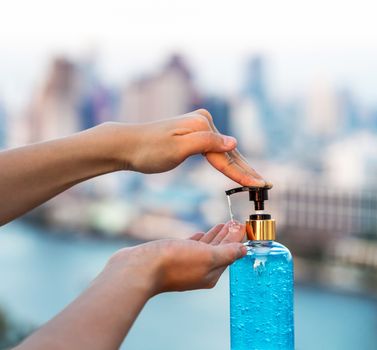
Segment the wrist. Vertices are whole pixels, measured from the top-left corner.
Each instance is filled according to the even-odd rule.
[[[101,148],[103,151],[103,155],[106,160],[112,167],[113,171],[130,170],[132,161],[132,155],[135,148],[135,144],[133,135],[135,134],[134,126],[132,125],[114,122],[106,122],[92,129],[96,131],[96,137],[98,142],[101,142]]]
[[[155,254],[149,254],[148,249],[144,248],[149,245],[147,244],[136,247],[123,249],[115,253],[110,259],[102,273],[103,277],[113,281],[110,283],[116,283],[120,290],[128,290],[131,288],[142,297],[149,299],[158,293],[158,282],[162,267],[162,257]]]
[[[127,127],[123,124],[112,122],[106,122],[84,132],[91,140],[94,145],[97,159],[106,165],[109,173],[110,172],[125,170],[127,161],[122,160],[120,155],[121,149],[126,147],[125,143],[127,140],[126,131]]]

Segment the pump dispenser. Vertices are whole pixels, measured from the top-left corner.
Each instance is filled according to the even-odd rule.
[[[237,192],[249,191],[249,200],[254,202],[255,213],[250,214],[249,218],[246,222],[246,233],[248,241],[244,244],[247,248],[247,254],[230,266],[230,306],[231,328],[231,350],[294,350],[293,285],[293,262],[291,254],[287,248],[279,243],[275,242],[276,234],[276,225],[270,214],[264,212],[264,203],[268,198],[268,192],[272,186],[264,187],[241,187],[225,191],[228,197]]]

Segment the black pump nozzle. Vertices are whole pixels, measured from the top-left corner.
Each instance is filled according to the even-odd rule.
[[[249,200],[254,202],[254,206],[256,211],[259,211],[264,210],[264,201],[269,199],[268,198],[268,192],[272,187],[271,185],[267,185],[263,187],[256,187],[248,186],[240,187],[232,189],[225,191],[226,195],[231,195],[235,193],[246,191],[250,192],[249,193]]]

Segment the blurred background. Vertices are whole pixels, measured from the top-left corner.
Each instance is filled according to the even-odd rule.
[[[236,0],[230,2],[205,0],[72,1],[14,0],[0,3],[0,148],[4,149],[64,136],[106,121],[147,122],[176,116],[200,107],[210,111],[220,131],[237,137],[240,149],[254,167],[274,184],[267,207],[277,221],[279,240],[294,253],[296,274],[295,315],[297,349],[377,349],[377,56],[375,6],[371,1],[256,1]],[[106,175],[76,186],[16,221],[0,228],[0,349],[14,344],[49,319],[80,293],[103,266],[109,256],[119,248],[148,240],[170,237],[183,238],[198,230],[204,230],[229,218],[224,190],[236,185],[214,170],[201,157],[194,157],[169,173],[148,176],[129,172]],[[158,349],[229,349],[228,277],[226,272],[214,290],[160,295],[148,303],[123,346],[129,350]],[[245,195],[236,195],[233,202],[237,219],[243,222],[252,209]]]

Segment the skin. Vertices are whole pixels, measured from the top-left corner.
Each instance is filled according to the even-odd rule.
[[[153,123],[133,125],[127,124],[107,123],[68,137],[0,152],[0,169],[7,169],[0,172],[0,224],[5,224],[76,184],[99,175],[122,170],[129,170],[147,173],[163,172],[173,169],[191,155],[202,153],[211,165],[239,184],[245,186],[264,186],[266,182],[245,160],[236,149],[237,142],[233,137],[222,135],[217,131],[209,113],[203,109],[179,117]],[[219,224],[206,233],[197,233],[187,240],[162,240],[120,250],[113,255],[103,270],[84,293],[54,318],[19,345],[16,349],[117,349],[145,304],[154,295],[170,291],[180,291],[213,287],[226,267],[246,253],[245,247],[240,243],[244,235],[244,227],[238,223]]]
[[[266,183],[258,173],[248,165],[236,149],[236,140],[232,137],[221,135],[214,129],[212,119],[207,111],[199,110],[177,118],[151,123],[134,125],[114,123],[106,123],[68,137],[0,152],[0,169],[7,169],[0,172],[0,225],[12,220],[78,183],[103,174],[121,170],[130,170],[146,173],[157,173],[173,169],[191,155],[201,153],[205,156],[210,164],[236,182],[245,186],[264,186]]]
[[[214,287],[225,268],[234,261],[246,254],[246,248],[239,242],[244,235],[244,227],[240,225],[236,229],[228,230],[229,224],[223,225],[217,225],[205,234],[199,233],[187,240],[165,240],[157,241],[130,248],[123,249],[114,254],[100,275],[95,279],[90,287],[63,311],[19,345],[16,349],[78,349],[104,350],[118,349],[123,341],[137,316],[150,298],[157,294],[170,291],[180,291]],[[216,237],[223,237],[221,241],[216,242]]]

